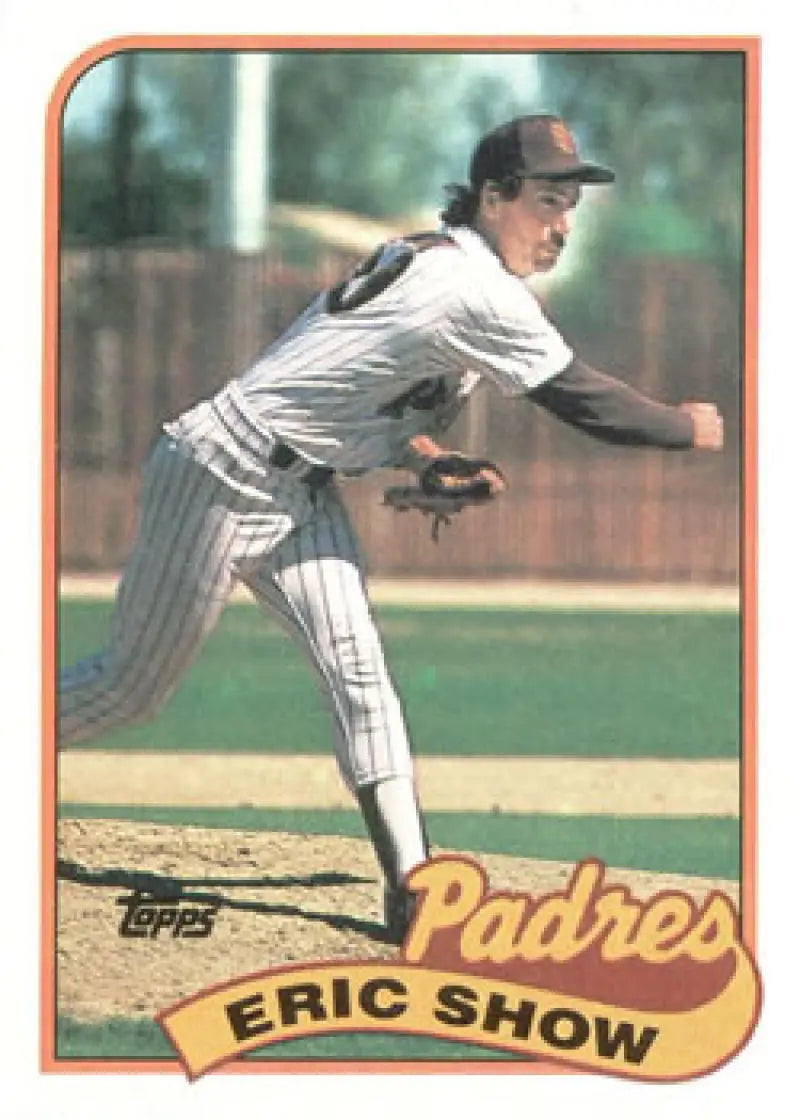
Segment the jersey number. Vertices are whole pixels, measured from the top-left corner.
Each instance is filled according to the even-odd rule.
[[[381,246],[355,269],[351,276],[328,291],[326,303],[326,308],[329,313],[338,313],[354,310],[382,292],[399,276],[408,268],[414,256],[414,250],[403,241]]]
[[[399,420],[408,408],[418,411],[431,411],[446,400],[447,394],[446,384],[443,377],[424,379],[413,386],[406,392],[378,409],[378,414],[387,415]]]
[[[360,264],[349,277],[328,291],[326,299],[326,310],[333,314],[354,310],[381,293],[407,269],[418,252],[437,246],[455,246],[453,239],[442,234],[424,233],[389,242],[381,246]],[[397,398],[378,409],[379,414],[400,418],[407,409],[430,412],[446,399],[447,391],[444,378],[425,378]]]
[[[445,235],[424,233],[388,242],[378,247],[370,256],[360,263],[350,276],[329,290],[326,297],[326,310],[332,314],[351,311],[361,306],[387,289],[392,282],[405,272],[418,252],[431,247],[453,245],[453,240]]]

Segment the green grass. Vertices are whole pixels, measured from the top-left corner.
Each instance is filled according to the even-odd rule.
[[[647,757],[737,757],[739,750],[739,620],[734,613],[633,613],[474,609],[427,610],[387,607],[376,612],[391,666],[408,717],[415,749],[418,754],[491,754]],[[252,605],[231,605],[164,711],[150,724],[114,733],[92,743],[95,747],[329,752],[329,724],[313,677],[300,653],[265,615]],[[65,600],[59,613],[60,651],[65,664],[103,644],[111,604]]]
[[[59,1016],[57,1021],[56,1054],[57,1059],[101,1058],[110,1059],[116,1058],[177,1059],[176,1052],[156,1023],[152,1020],[115,1018],[87,1024],[67,1017]]]
[[[496,814],[456,812],[434,812],[425,815],[433,846],[454,850],[513,855],[573,863],[591,855],[611,866],[735,879],[739,877],[739,824],[735,818],[673,818]],[[277,831],[362,838],[367,836],[359,813],[346,810],[313,810],[80,805],[69,803],[60,806],[61,818],[116,819],[251,831]]]
[[[246,1055],[243,1059],[280,1062],[300,1060],[341,1061],[406,1061],[433,1060],[476,1061],[480,1060],[517,1061],[527,1059],[488,1048],[453,1041],[408,1035],[371,1032],[362,1034],[350,1033],[277,1042]],[[95,1023],[83,1023],[67,1017],[59,1017],[57,1025],[57,1057],[62,1060],[96,1058],[111,1060],[124,1059],[177,1060],[177,1054],[155,1022],[148,1020],[111,1019]]]

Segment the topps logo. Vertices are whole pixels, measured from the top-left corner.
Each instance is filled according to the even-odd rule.
[[[198,938],[207,937],[212,932],[214,919],[219,905],[197,906],[186,903],[177,898],[172,899],[156,898],[137,892],[116,899],[116,904],[125,907],[125,912],[119,927],[119,936],[131,938],[157,938],[161,931],[169,930],[172,937]]]

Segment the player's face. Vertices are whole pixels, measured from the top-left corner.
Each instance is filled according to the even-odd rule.
[[[515,199],[504,199],[492,184],[486,184],[482,190],[477,226],[509,271],[518,276],[525,277],[537,272],[546,272],[554,267],[565,245],[570,229],[572,212],[580,199],[580,183],[571,180],[559,181],[528,179],[523,181],[520,192]]]

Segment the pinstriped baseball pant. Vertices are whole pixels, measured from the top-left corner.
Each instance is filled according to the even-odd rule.
[[[366,595],[363,570],[349,518],[333,484],[313,492],[300,481],[275,470],[274,486],[259,489],[221,474],[197,461],[169,436],[161,436],[143,472],[140,521],[133,550],[119,584],[108,643],[102,651],[63,670],[59,676],[59,740],[61,747],[87,740],[121,726],[151,718],[171,694],[213,628],[236,581],[245,583],[260,604],[276,616],[312,662],[333,718],[335,752],[343,778],[351,790],[388,777],[413,774],[404,716],[390,677]]]

